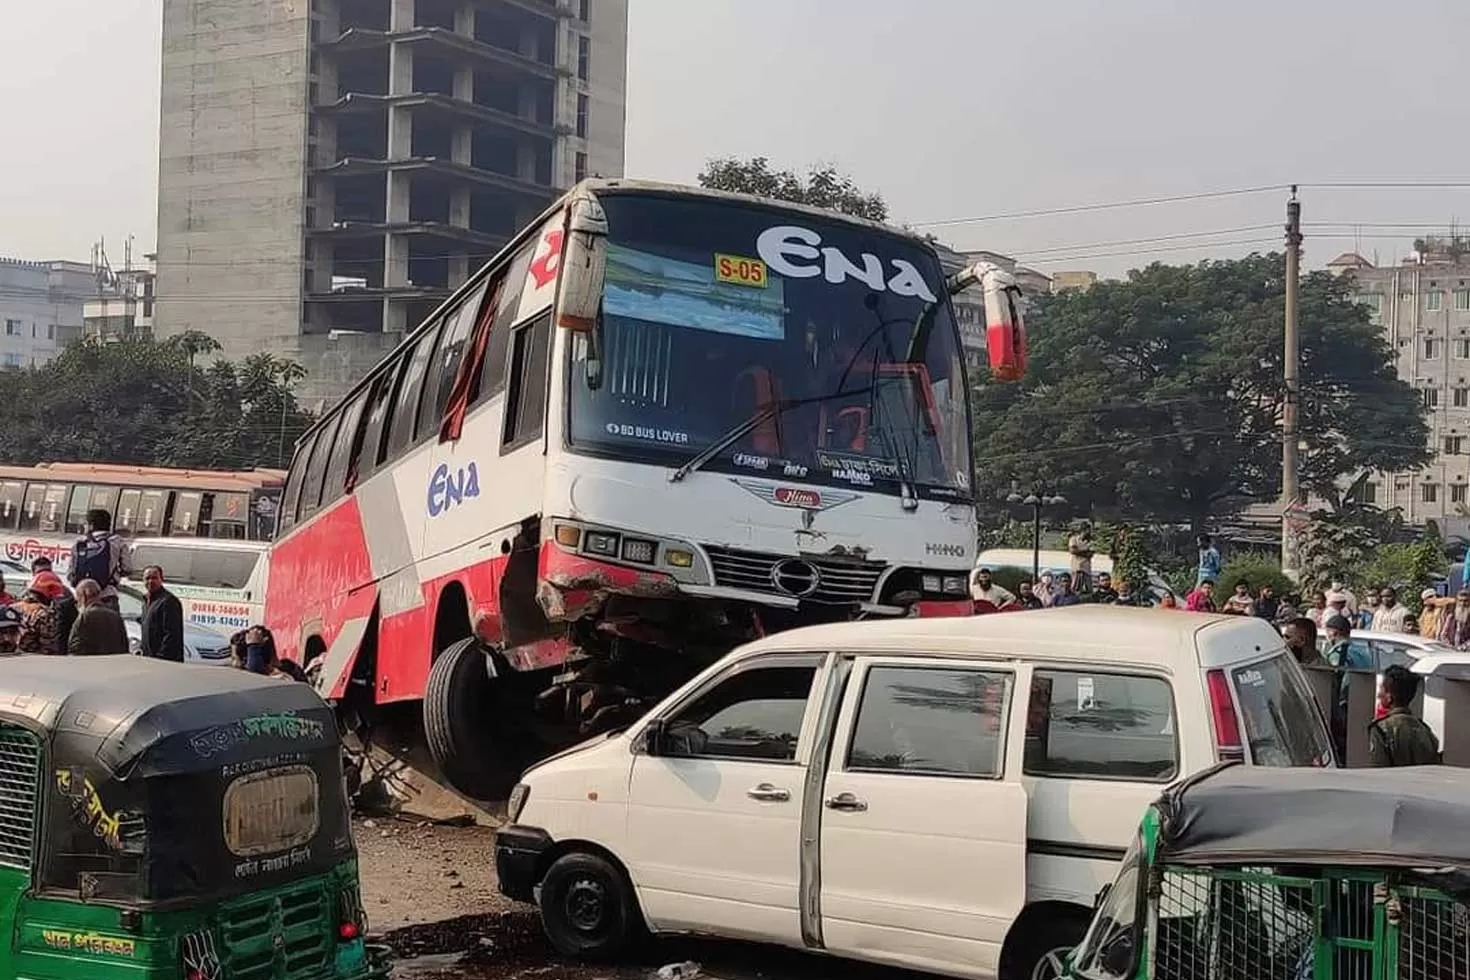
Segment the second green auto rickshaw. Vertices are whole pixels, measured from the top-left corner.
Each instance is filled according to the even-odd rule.
[[[1089,932],[1070,958],[1067,976],[1075,980],[1466,980],[1470,969],[1470,770],[1438,766],[1385,769],[1268,769],[1227,764],[1175,785],[1150,807],[1114,884],[1104,892]]]

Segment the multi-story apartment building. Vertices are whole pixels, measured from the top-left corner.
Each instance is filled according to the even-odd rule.
[[[67,341],[81,334],[84,302],[96,292],[96,281],[91,267],[87,264],[67,261],[29,261],[0,258],[0,367],[13,368],[37,366],[53,358]]]
[[[1418,390],[1428,410],[1433,461],[1418,471],[1376,475],[1368,485],[1368,501],[1387,508],[1400,507],[1409,522],[1470,516],[1470,242],[1430,240],[1399,266],[1378,267],[1352,252],[1329,262],[1329,271],[1355,276],[1358,301],[1367,306],[1395,353],[1398,376]]]
[[[558,194],[584,175],[622,175],[628,0],[164,0],[156,333],[165,336],[194,328],[212,334],[231,358],[263,350],[299,359],[309,372],[304,397],[309,404],[338,395]]]

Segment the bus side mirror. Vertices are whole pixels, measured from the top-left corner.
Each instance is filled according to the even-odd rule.
[[[1094,909],[1101,908],[1104,903],[1107,899],[1113,886],[1112,883],[1106,883],[1100,890],[1095,897]]]
[[[587,333],[594,331],[601,305],[606,271],[608,224],[604,209],[591,193],[584,191],[571,201],[567,224],[565,242],[559,268],[556,322],[563,329]]]

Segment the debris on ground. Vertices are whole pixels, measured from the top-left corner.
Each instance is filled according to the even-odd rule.
[[[702,970],[699,963],[692,961],[685,961],[665,965],[659,968],[656,973],[658,980],[694,980],[701,975]]]

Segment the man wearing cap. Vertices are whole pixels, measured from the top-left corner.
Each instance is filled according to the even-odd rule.
[[[19,654],[19,640],[23,622],[21,613],[9,605],[0,606],[0,656],[10,656]]]
[[[1419,634],[1430,639],[1437,639],[1440,635],[1445,610],[1454,606],[1455,602],[1453,597],[1440,598],[1434,589],[1427,588],[1421,591],[1421,614],[1418,621]]]
[[[993,583],[991,570],[986,567],[980,567],[976,572],[971,584],[972,599],[977,602],[986,602],[990,604],[997,610],[1016,600],[1016,596],[1002,587]]]

